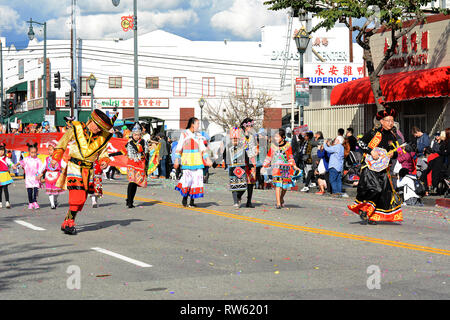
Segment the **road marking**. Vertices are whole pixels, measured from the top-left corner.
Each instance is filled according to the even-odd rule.
[[[111,251],[100,248],[91,248],[91,249],[104,254],[109,255],[111,256],[125,261],[136,265],[145,268],[152,267],[152,265],[147,264],[137,260],[129,258],[125,256],[115,253]]]
[[[33,224],[24,221],[18,220],[13,221],[21,225],[36,231],[45,231],[46,229],[32,225]]]
[[[372,243],[418,251],[450,256],[450,250],[441,249],[406,243],[396,241],[381,239],[370,237],[338,232],[330,230],[314,228],[296,225],[262,219],[239,215],[203,208],[194,208],[184,207],[180,204],[165,202],[146,198],[136,197],[135,199],[139,201],[150,202],[160,205],[194,211],[238,220],[272,226],[281,228],[301,231],[323,235],[348,239]],[[127,198],[127,195],[104,191],[103,194],[121,198]]]

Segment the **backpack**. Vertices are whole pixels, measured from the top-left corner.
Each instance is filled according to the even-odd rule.
[[[414,182],[414,189],[416,190],[412,190],[420,197],[421,197],[425,196],[426,192],[426,190],[423,184],[420,180],[413,176],[409,176]]]

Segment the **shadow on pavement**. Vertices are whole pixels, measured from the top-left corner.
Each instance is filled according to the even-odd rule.
[[[97,230],[109,228],[118,225],[123,226],[127,226],[134,222],[141,222],[145,220],[137,219],[130,219],[128,220],[116,220],[106,221],[95,223],[83,225],[79,225],[77,228],[77,232],[79,233],[93,231],[97,231]]]

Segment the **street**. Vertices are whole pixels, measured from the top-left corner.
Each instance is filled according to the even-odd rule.
[[[404,223],[397,224],[362,225],[358,216],[350,213],[346,207],[353,199],[341,199],[289,191],[286,197],[287,209],[276,210],[273,190],[256,190],[254,195],[255,209],[234,209],[230,192],[226,190],[226,172],[221,168],[212,171],[205,198],[197,201],[198,208],[184,208],[180,205],[181,197],[174,189],[175,180],[150,180],[148,189],[138,189],[135,209],[125,209],[126,179],[123,175],[118,181],[104,181],[104,195],[98,208],[93,209],[89,198],[83,211],[77,218],[78,236],[69,236],[62,233],[60,227],[68,206],[66,193],[59,198],[60,208],[51,211],[47,196],[42,189],[39,196],[40,210],[32,211],[27,210],[26,193],[23,180],[17,180],[10,188],[13,209],[0,209],[0,237],[2,244],[0,259],[0,299],[145,299],[149,300],[184,299],[194,300],[339,299],[450,299],[450,279],[449,210],[435,207],[404,208]],[[375,274],[372,270],[379,271],[379,289],[370,285]]]

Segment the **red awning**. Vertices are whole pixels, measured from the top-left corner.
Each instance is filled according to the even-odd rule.
[[[450,95],[450,67],[441,67],[432,69],[413,71],[408,72],[384,75],[380,77],[381,88],[387,102],[391,102],[421,98],[432,97],[441,97]],[[331,97],[331,105],[354,105],[375,104],[374,96],[371,89],[369,78],[364,78],[338,85],[332,90]]]

